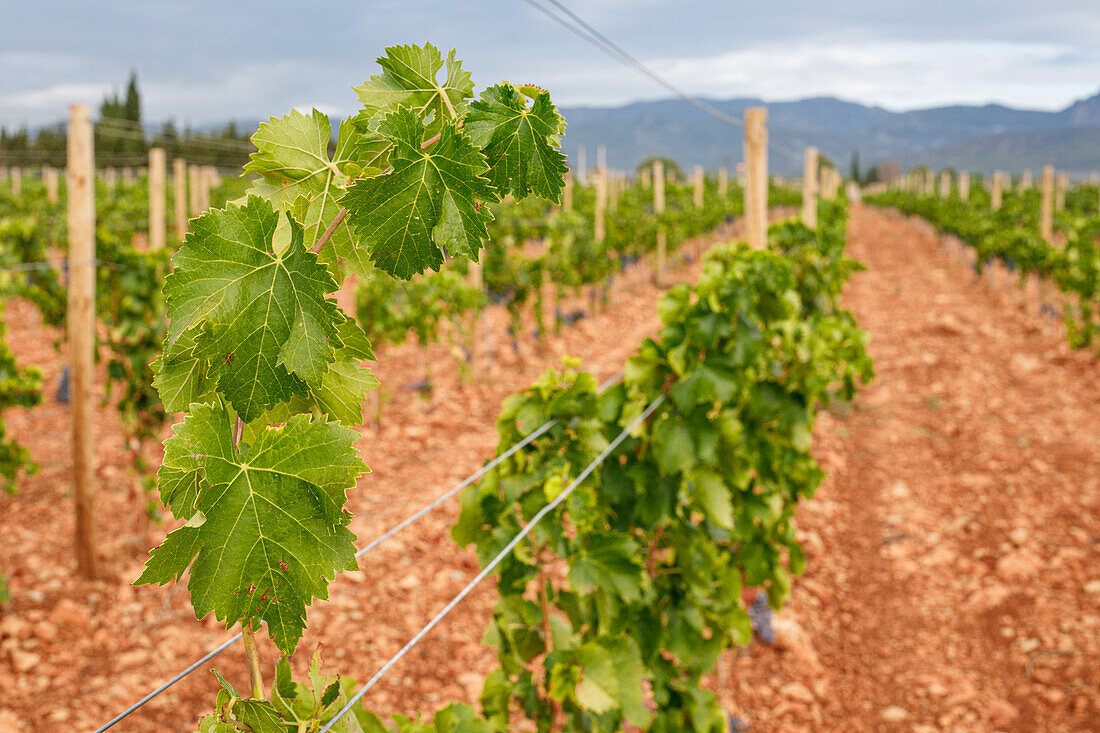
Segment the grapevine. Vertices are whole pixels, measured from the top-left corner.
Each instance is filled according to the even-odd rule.
[[[390,47],[378,61],[383,71],[355,89],[363,108],[339,124],[336,147],[330,155],[331,123],[324,114],[294,112],[263,124],[252,139],[258,150],[244,169],[261,177],[245,199],[195,218],[164,285],[169,323],[155,382],[166,410],[187,414],[167,441],[159,478],[161,498],[176,519],[187,522],[155,549],[137,584],[178,581],[186,571],[196,615],[214,614],[229,626],[239,623],[245,634],[254,700],[219,706],[218,721],[258,726],[279,716],[275,705],[263,698],[261,675],[251,638],[261,621],[282,654],[292,655],[304,631],[308,605],[325,597],[336,572],[356,568],[346,493],[367,469],[353,447],[363,397],[377,382],[361,362],[373,358],[367,334],[329,298],[348,272],[369,278],[375,270],[402,279],[440,268],[447,257],[477,261],[488,234],[492,205],[508,194],[520,199],[532,193],[556,204],[564,184],[564,156],[556,149],[565,124],[545,91],[497,83],[473,99],[473,81],[452,52],[445,57],[431,45]]]

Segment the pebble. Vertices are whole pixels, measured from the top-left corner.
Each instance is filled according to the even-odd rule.
[[[880,717],[883,721],[890,722],[900,722],[905,720],[909,715],[906,710],[898,706],[889,706],[881,711]]]
[[[84,607],[69,599],[62,599],[50,614],[49,618],[52,623],[59,625],[63,625],[71,629],[81,629],[87,626],[89,622],[88,616]]]
[[[1005,700],[1001,699],[993,699],[986,707],[986,713],[991,723],[997,727],[1009,724],[1018,717],[1019,712],[1012,704]]]
[[[790,653],[796,662],[805,667],[816,669],[820,668],[820,662],[809,635],[799,623],[789,616],[782,617],[777,615],[772,619],[772,625],[775,636],[775,647]]]
[[[22,673],[26,673],[38,666],[40,659],[38,654],[16,649],[18,650],[12,650],[11,654],[13,665],[18,672]]]
[[[1035,554],[1027,550],[1021,549],[1010,552],[998,560],[996,568],[998,575],[1007,580],[1018,582],[1026,581],[1036,574],[1041,566],[1041,561]]]
[[[799,701],[806,703],[812,703],[815,698],[813,693],[810,689],[800,682],[794,681],[784,685],[779,689],[779,693],[784,696]]]

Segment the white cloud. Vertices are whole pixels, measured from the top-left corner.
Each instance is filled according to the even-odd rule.
[[[37,120],[54,118],[61,121],[66,116],[68,106],[75,103],[98,104],[110,89],[109,85],[90,83],[78,83],[76,84],[59,84],[0,95],[0,109],[11,110],[12,117]]]
[[[652,67],[672,82],[696,94],[719,97],[759,95],[769,99],[784,99],[818,95],[833,95],[883,104],[897,109],[963,101],[976,102],[996,101],[1059,109],[1071,98],[1096,91],[1098,59],[1085,56],[1067,67],[1062,61],[1075,55],[1075,47],[1044,43],[970,42],[894,42],[874,41],[865,43],[773,44],[706,57],[654,59]],[[1050,65],[1059,64],[1058,75],[1050,74]]]

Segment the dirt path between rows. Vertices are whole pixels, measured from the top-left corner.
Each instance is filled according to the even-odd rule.
[[[1022,313],[1015,293],[992,291],[941,246],[929,227],[856,205],[849,225],[849,251],[869,268],[852,280],[844,299],[870,335],[878,376],[847,414],[823,415],[817,428],[815,450],[829,476],[816,498],[799,509],[799,522],[810,564],[779,620],[782,652],[756,643],[731,662],[724,698],[756,731],[825,730],[1100,731],[1100,365],[1090,354],[1070,352],[1056,325]]]

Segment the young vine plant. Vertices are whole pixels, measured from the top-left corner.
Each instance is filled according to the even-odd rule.
[[[427,44],[389,47],[378,61],[382,71],[355,89],[363,108],[339,124],[334,146],[329,118],[317,110],[269,119],[252,137],[257,150],[243,170],[259,177],[245,198],[195,218],[163,287],[170,321],[154,381],[166,410],[186,414],[167,441],[158,477],[161,500],[183,524],[154,550],[137,584],[177,582],[185,573],[197,617],[213,613],[229,627],[239,623],[244,633],[254,699],[265,697],[253,635],[262,621],[277,649],[292,655],[305,630],[307,606],[326,597],[335,573],[356,568],[346,493],[368,469],[354,447],[364,397],[378,382],[360,362],[373,358],[367,334],[332,298],[346,275],[408,277],[441,267],[449,257],[477,261],[486,240],[491,205],[510,193],[517,200],[533,195],[557,204],[564,186],[565,159],[559,149],[565,123],[544,89],[501,82],[474,96],[474,82],[456,57]],[[268,704],[237,707],[239,725],[255,727],[274,710]]]

